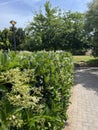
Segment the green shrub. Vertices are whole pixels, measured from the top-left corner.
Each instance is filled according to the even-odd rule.
[[[6,130],[6,129],[10,130],[14,129],[15,130],[60,130],[63,128],[64,124],[67,119],[67,115],[66,112],[69,105],[70,91],[72,85],[73,77],[73,66],[72,57],[70,53],[62,52],[49,52],[42,51],[38,52],[29,53],[19,52],[15,53],[13,52],[9,52],[8,54],[0,52],[1,58],[0,66],[1,64],[0,71],[1,69],[0,76],[0,121],[1,127],[0,125],[0,130]]]

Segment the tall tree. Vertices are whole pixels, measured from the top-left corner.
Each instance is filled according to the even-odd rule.
[[[63,31],[65,34],[65,39],[67,43],[65,44],[66,48],[70,50],[72,53],[77,54],[83,53],[83,51],[84,51],[89,47],[88,44],[87,39],[85,35],[84,24],[84,14],[82,14],[78,12],[74,12],[68,11],[69,12],[65,12],[63,18],[65,22],[64,21],[64,25],[65,31]]]
[[[93,40],[93,49],[94,55],[98,56],[98,0],[93,0],[92,2],[88,4],[88,10],[85,15],[85,27],[90,37],[91,36]]]
[[[83,48],[87,48],[87,41],[85,37],[84,22],[84,18],[83,14],[75,12],[75,13],[70,12],[65,12],[65,13],[59,10],[57,9],[59,8],[52,8],[50,2],[46,2],[44,8],[45,6],[45,13],[41,12],[43,11],[41,9],[40,12],[35,14],[33,21],[34,22],[31,22],[27,28],[27,31],[28,35],[26,47],[30,50],[32,51],[35,50],[44,50],[42,49],[49,50],[65,50],[70,51],[74,53],[79,52],[79,51],[85,49]]]
[[[40,9],[40,12],[35,14],[34,19],[34,21],[30,23],[29,28],[28,26],[28,31],[31,38],[29,40],[31,47],[31,51],[32,49],[35,50],[39,50],[43,49],[48,50],[52,49],[54,50],[58,49],[59,46],[56,39],[58,36],[61,30],[60,25],[61,27],[60,23],[61,25],[61,19],[57,17],[57,9],[55,8],[51,8],[51,4],[48,2],[46,2],[45,5],[45,14],[43,14],[43,13]]]

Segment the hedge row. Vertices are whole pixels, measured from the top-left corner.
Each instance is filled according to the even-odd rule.
[[[67,120],[67,116],[66,112],[69,105],[70,91],[72,85],[73,77],[73,65],[72,58],[71,54],[64,52],[48,52],[42,51],[40,52],[32,52],[34,53],[26,52],[18,52],[16,53],[12,52],[6,53],[0,52],[0,59],[1,57],[0,64],[0,130],[7,130],[5,129],[12,130],[61,130],[64,126],[65,121]]]

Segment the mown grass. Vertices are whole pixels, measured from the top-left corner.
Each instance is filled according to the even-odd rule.
[[[74,63],[84,62],[88,62],[88,61],[96,59],[92,56],[87,56],[81,55],[83,56],[73,56]]]
[[[78,66],[85,66],[96,67],[97,66],[98,68],[98,57],[94,58],[96,57],[90,56],[73,56],[73,60],[75,65]]]

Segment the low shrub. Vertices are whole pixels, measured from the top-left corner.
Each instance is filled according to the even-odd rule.
[[[72,57],[70,53],[62,52],[53,52],[39,51],[41,52],[25,53],[21,52],[13,53],[15,52],[4,53],[0,53],[1,57],[0,68],[1,72],[0,73],[0,130],[6,130],[6,129],[10,130],[14,129],[15,130],[60,130],[63,128],[64,124],[67,119],[67,114],[66,112],[69,105],[70,91],[72,85],[73,79],[73,66]]]

